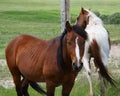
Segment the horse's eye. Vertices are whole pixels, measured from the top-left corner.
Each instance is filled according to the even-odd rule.
[[[69,42],[66,43],[69,45],[73,44],[69,41]]]

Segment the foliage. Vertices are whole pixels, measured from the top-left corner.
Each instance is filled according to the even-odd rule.
[[[110,15],[105,15],[99,14],[101,13],[96,11],[95,14],[103,20],[105,24],[120,24],[120,13],[118,12],[114,13]]]
[[[107,20],[109,24],[120,24],[120,13],[115,13],[113,14],[109,16],[108,15],[108,20]]]

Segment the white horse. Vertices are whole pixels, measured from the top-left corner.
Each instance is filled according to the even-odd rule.
[[[85,47],[84,50],[85,48],[84,55],[82,61],[87,74],[87,76],[90,86],[90,96],[93,96],[94,94],[92,84],[92,77],[91,75],[90,60],[92,56],[94,58],[94,62],[95,66],[100,78],[101,84],[101,96],[104,96],[105,89],[104,86],[104,80],[106,79],[110,84],[114,85],[114,81],[109,74],[107,66],[108,66],[108,61],[110,50],[110,42],[109,35],[106,29],[104,28],[102,20],[98,17],[92,12],[90,10],[84,9],[82,8],[80,13],[77,19],[77,20],[76,24],[83,27],[88,34],[88,39],[85,43]],[[104,78],[101,78],[102,77]]]

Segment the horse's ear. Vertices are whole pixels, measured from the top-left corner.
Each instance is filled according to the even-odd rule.
[[[81,10],[81,14],[88,14],[88,13],[82,6]]]
[[[81,11],[81,13],[84,14],[84,8],[82,6]]]
[[[69,22],[70,21],[66,21],[66,26],[65,26],[67,31],[70,32],[72,29],[72,27]]]

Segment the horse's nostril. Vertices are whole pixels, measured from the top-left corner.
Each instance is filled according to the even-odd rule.
[[[73,66],[75,66],[75,63],[73,63]]]
[[[73,70],[78,72],[82,69],[83,65],[83,63],[81,63],[79,67],[78,67],[76,63],[74,63],[72,64]]]
[[[77,71],[75,70],[78,70],[78,68],[76,64],[77,63],[74,63],[72,64],[73,70]]]

